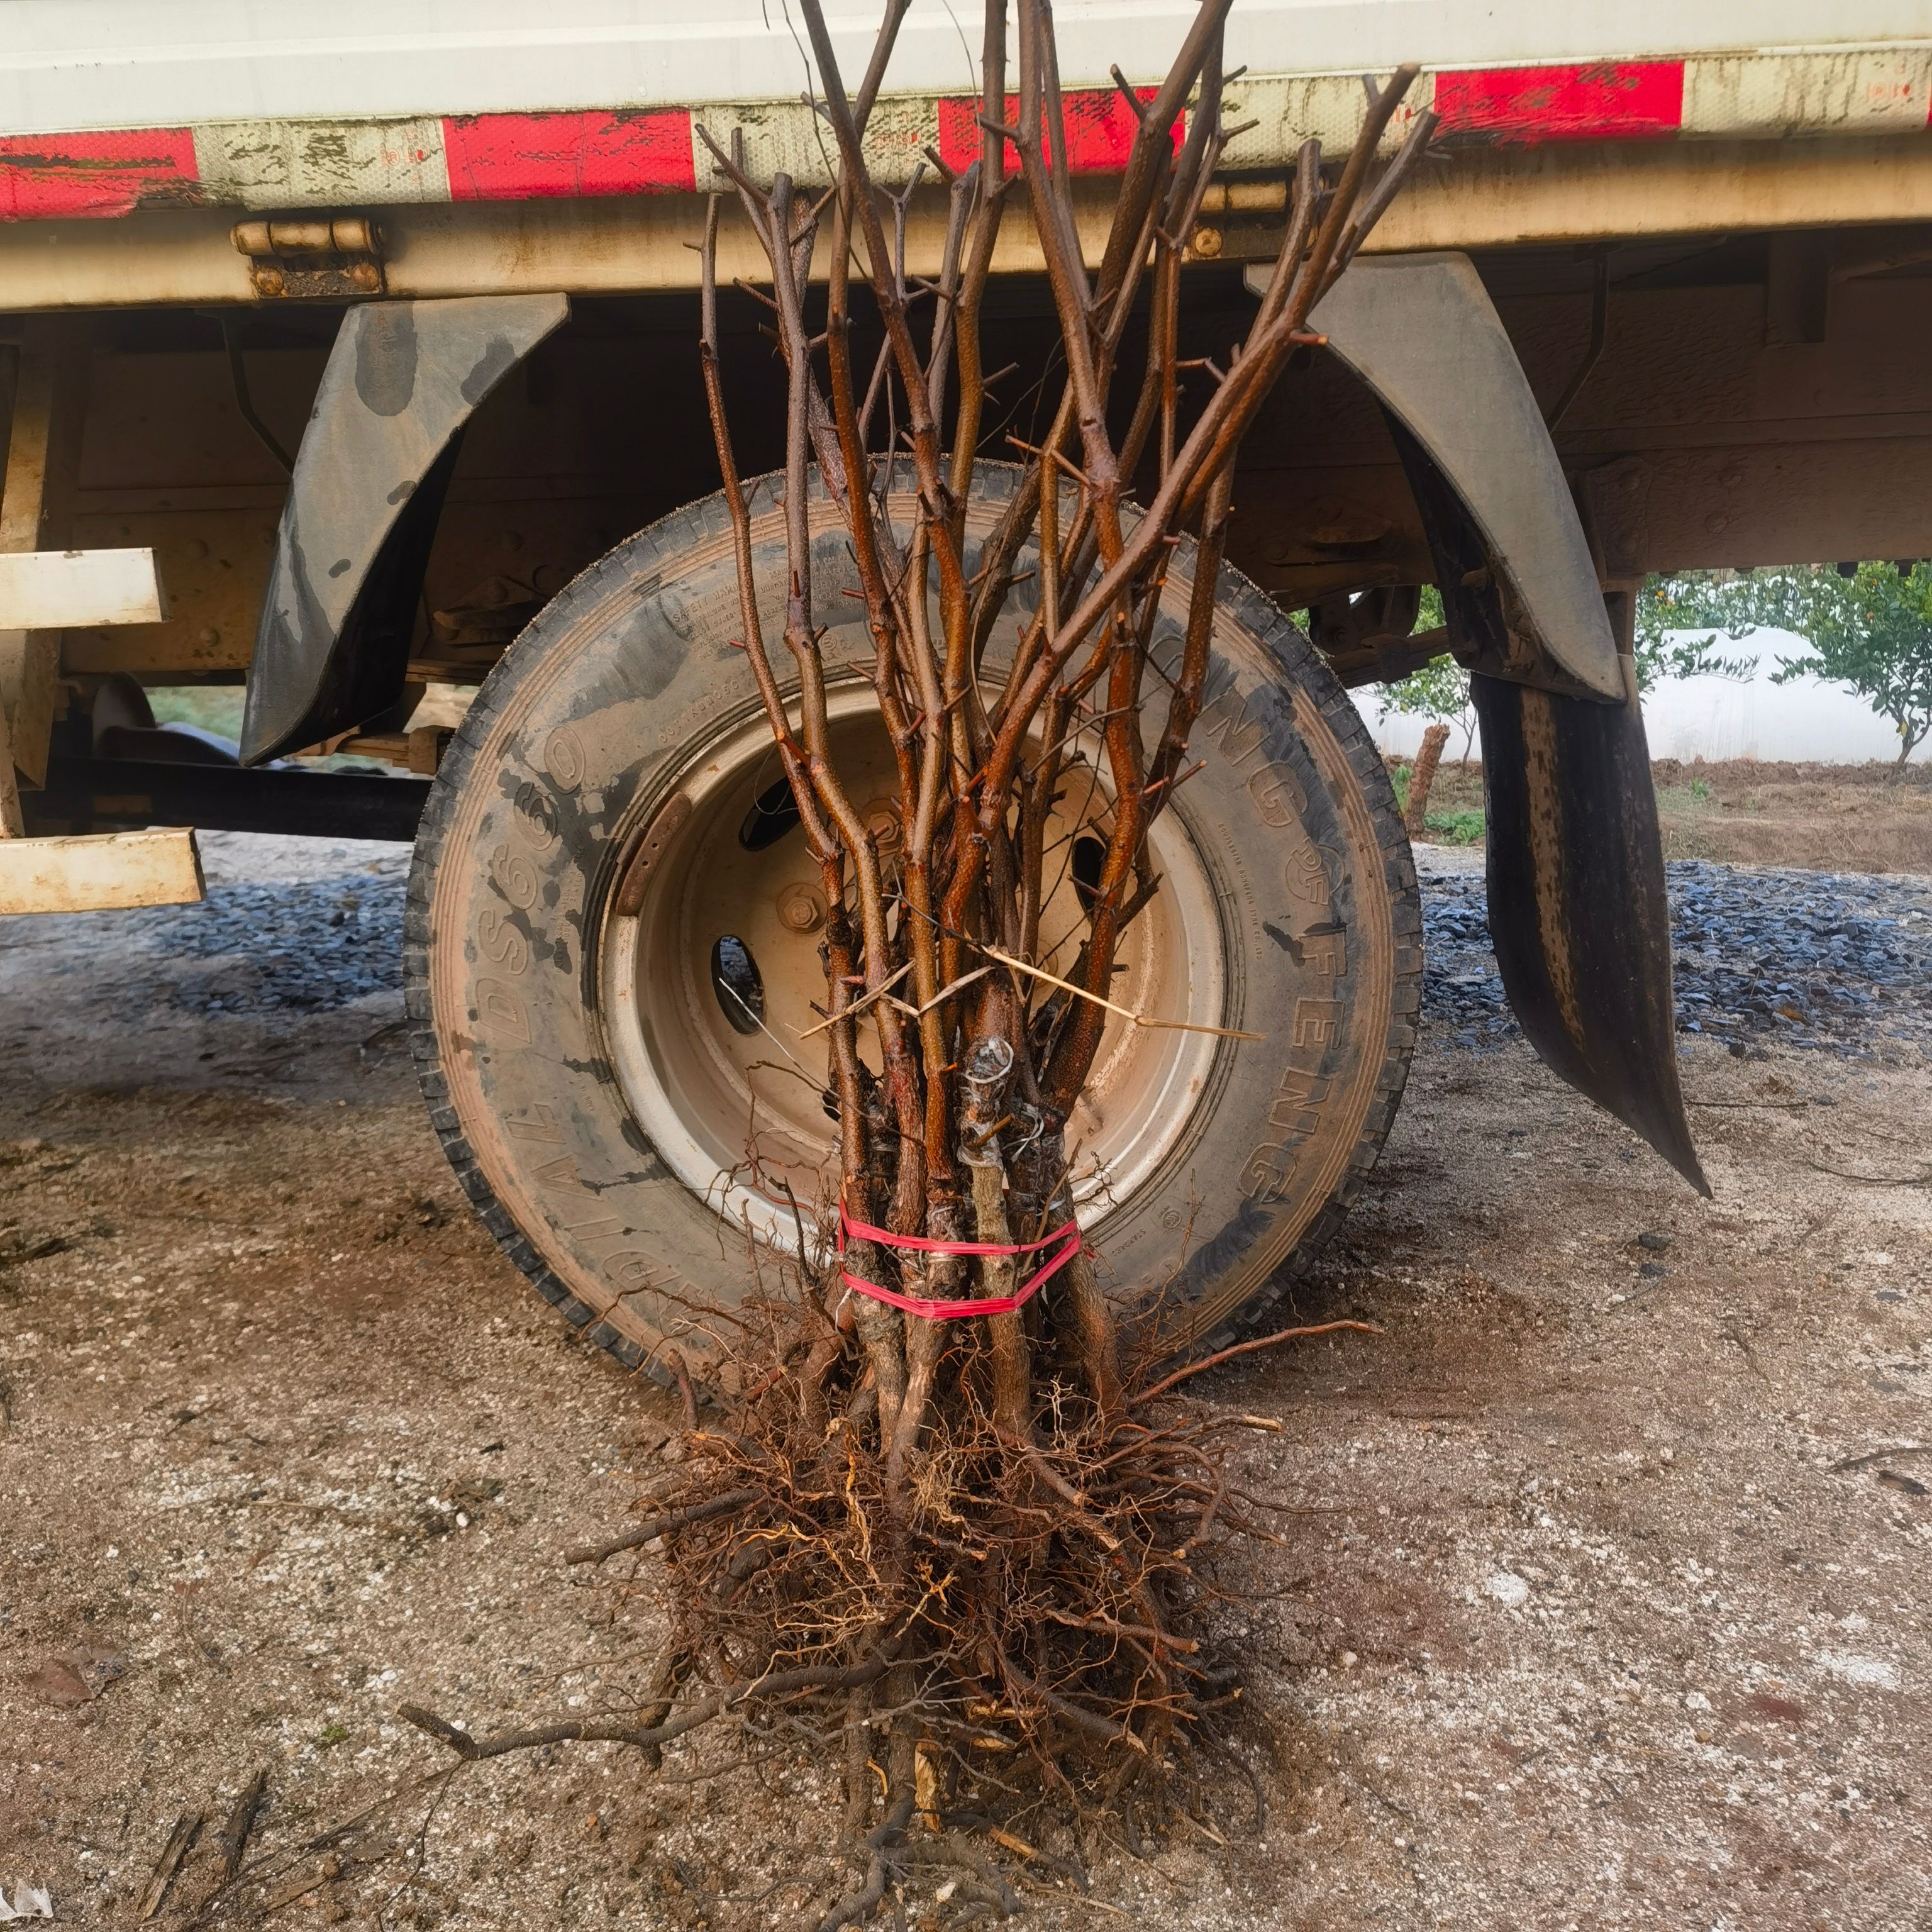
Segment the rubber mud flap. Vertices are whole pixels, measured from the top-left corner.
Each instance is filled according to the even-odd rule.
[[[1677,1070],[1668,902],[1654,792],[1640,710],[1636,704],[1601,704],[1479,675],[1471,681],[1483,740],[1490,930],[1505,992],[1532,1046],[1558,1076],[1631,1128],[1707,1198],[1711,1191],[1693,1145]]]
[[[465,424],[505,375],[568,319],[568,297],[544,293],[380,302],[351,307],[342,317],[302,439],[280,522],[247,687],[241,761],[250,766],[365,722],[400,697],[426,566]]]
[[[469,1195],[518,1264],[573,1322],[632,1364],[670,1339],[697,1361],[708,1353],[706,1310],[754,1292],[749,1238],[679,1172],[638,1123],[608,987],[619,932],[645,927],[640,872],[708,821],[672,806],[760,720],[740,635],[729,518],[713,497],[640,532],[587,570],[548,605],[495,667],[448,750],[426,810],[410,890],[404,965],[416,1052],[434,1120]],[[1144,1347],[1162,1355],[1209,1346],[1263,1309],[1336,1225],[1388,1131],[1406,1076],[1420,999],[1420,917],[1412,863],[1383,765],[1352,702],[1273,602],[1232,571],[1223,571],[1210,685],[1192,754],[1204,762],[1172,806],[1207,882],[1198,895],[1221,947],[1220,1024],[1264,1035],[1263,1041],[1208,1040],[1184,1113],[1126,1198],[1095,1198],[1082,1210],[1108,1291],[1137,1320]],[[831,621],[824,650],[832,666],[871,655],[842,524],[813,477],[815,604]],[[780,635],[785,576],[779,478],[751,487],[754,560],[770,638]],[[1015,484],[1010,466],[982,464],[968,520],[968,571]],[[1176,553],[1154,655],[1178,663],[1192,548]],[[698,934],[680,972],[709,975],[714,934]],[[692,902],[724,890],[692,860]],[[740,806],[718,849],[740,860]],[[1150,677],[1149,702],[1165,715],[1166,686]]]

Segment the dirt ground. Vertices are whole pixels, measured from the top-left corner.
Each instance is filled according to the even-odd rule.
[[[1712,763],[1660,760],[1653,765],[1666,858],[1876,873],[1932,873],[1932,766],[1920,761],[1900,773],[1886,764],[1855,766],[1738,760]],[[1440,822],[1481,809],[1480,764],[1462,766],[1452,758],[1440,768],[1431,793],[1430,813]],[[1454,835],[1440,823],[1430,836],[1438,840]]]
[[[1085,1899],[1044,1874],[1024,1882],[1028,1922],[1045,1927],[1655,1928],[1907,1932],[1932,1920],[1932,1085],[1922,1047],[1886,1046],[1864,1058],[1688,1042],[1684,1077],[1716,1200],[1707,1204],[1514,1045],[1471,1052],[1432,1028],[1375,1182],[1299,1305],[1384,1329],[1235,1365],[1203,1380],[1208,1400],[1283,1424],[1254,1441],[1250,1474],[1294,1510],[1222,1637],[1244,1666],[1266,1820],[1232,1807],[1144,1858],[1103,1846]],[[620,1526],[668,1433],[658,1398],[568,1335],[470,1218],[422,1115],[386,986],[340,1004],[264,998],[224,940],[171,952],[106,916],[0,931],[0,1887],[46,1886],[61,1924],[124,1928],[178,1817],[208,1814],[161,1916],[181,1924],[214,1883],[226,1808],[257,1767],[268,1773],[246,1907],[214,1922],[520,1928],[808,1925],[832,1894],[824,1775],[776,1738],[715,1784],[674,1750],[658,1775],[611,1747],[567,1747],[463,1772],[394,1714],[408,1700],[476,1725],[627,1703],[655,1660],[652,1564],[593,1577],[560,1552]],[[316,930],[346,959],[400,851],[213,838],[214,878],[307,878]],[[959,1922],[929,1889],[910,1901],[914,1925]]]

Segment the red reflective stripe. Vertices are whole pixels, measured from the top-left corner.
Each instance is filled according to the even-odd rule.
[[[632,112],[600,111],[446,117],[442,122],[451,197],[456,201],[574,197],[694,189],[696,186],[689,110],[675,108]]]
[[[1677,133],[1683,119],[1684,62],[1605,63],[1438,74],[1432,102],[1444,133],[1482,134],[1500,143],[1655,138]]]
[[[192,132],[184,128],[0,136],[0,221],[76,216],[111,217],[125,214],[142,204],[198,202],[198,174]]]
[[[1117,173],[1124,171],[1138,125],[1135,116],[1116,88],[1072,91],[1063,95],[1069,170],[1074,173]],[[982,101],[975,98],[941,98],[938,104],[939,152],[948,168],[962,172],[979,158],[980,137],[978,119]],[[1009,95],[1004,112],[1007,125],[1016,125],[1019,111],[1018,97]],[[1006,171],[1010,176],[1019,172],[1018,160],[1010,142],[1006,149]],[[1136,89],[1136,98],[1144,104],[1154,100],[1159,89],[1149,87]],[[1177,117],[1174,133],[1177,150],[1182,140],[1184,116]]]

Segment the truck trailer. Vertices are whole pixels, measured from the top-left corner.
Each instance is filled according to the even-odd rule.
[[[282,0],[0,0],[0,914],[107,909],[194,899],[196,827],[415,840],[403,962],[413,1049],[434,1124],[472,1202],[518,1265],[570,1322],[629,1364],[646,1362],[693,1307],[746,1292],[746,1242],[797,1248],[835,1153],[814,1010],[824,906],[736,638],[736,564],[699,375],[699,244],[714,196],[732,411],[748,475],[780,463],[784,372],[760,344],[761,254],[718,157],[822,192],[836,169],[805,42],[781,0],[718,0],[697,21],[657,0],[554,0],[548,8],[340,0],[321,16]],[[1226,30],[1226,153],[1185,245],[1186,357],[1207,363],[1244,333],[1283,235],[1296,154],[1311,136],[1339,160],[1393,66],[1421,64],[1387,148],[1427,109],[1437,136],[1245,441],[1195,770],[1156,826],[1161,892],[1124,949],[1122,1004],[1185,1024],[1115,1030],[1068,1126],[1082,1221],[1114,1295],[1162,1306],[1164,1348],[1222,1342],[1282,1293],[1336,1226],[1390,1129],[1417,1036],[1424,958],[1415,869],[1384,768],[1350,694],[1450,652],[1471,671],[1482,736],[1491,932],[1515,1016],[1544,1061],[1705,1190],[1678,1084],[1664,868],[1634,667],[1636,598],[1646,574],[1932,552],[1932,0],[1522,4],[1520,0],[1236,0]],[[914,0],[866,141],[916,282],[943,259],[950,174],[978,152],[979,61],[945,0]],[[1081,243],[1097,252],[1148,88],[1192,16],[1177,0],[1062,0],[1057,14]],[[985,306],[990,458],[1034,428],[1059,332],[1030,225],[1006,223]],[[245,686],[237,737],[156,722],[151,691]],[[781,598],[784,514],[772,485],[754,490],[753,567]],[[1063,971],[1078,948],[1083,841],[1068,834],[1066,932],[1034,964]],[[832,722],[864,758],[868,689],[856,675],[834,689]],[[998,520],[1006,472],[990,460],[967,516],[969,550]],[[830,22],[844,67],[862,70],[878,21],[847,10]],[[842,537],[831,499],[814,502],[814,566],[836,578]],[[869,827],[885,850],[896,837],[884,764]]]

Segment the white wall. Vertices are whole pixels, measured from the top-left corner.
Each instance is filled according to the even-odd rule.
[[[1735,646],[1720,638],[1720,650],[1760,658],[1756,675],[1743,682],[1708,676],[1662,681],[1646,695],[1644,709],[1651,753],[1655,758],[1852,763],[1895,760],[1898,742],[1891,726],[1852,692],[1805,677],[1780,686],[1770,680],[1780,656],[1801,655],[1803,640],[1780,632],[1764,629]],[[1412,754],[1418,746],[1426,721],[1415,716],[1377,717],[1378,690],[1368,686],[1352,694],[1378,746],[1386,752]],[[1455,725],[1444,756],[1460,756],[1462,730]],[[1914,764],[1932,762],[1932,739],[1914,754]]]

